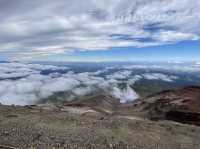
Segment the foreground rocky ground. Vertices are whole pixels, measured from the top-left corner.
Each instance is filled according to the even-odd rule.
[[[87,99],[72,103],[68,103],[61,105],[47,105],[27,106],[23,107],[17,106],[0,106],[0,148],[5,149],[13,149],[17,148],[22,149],[93,149],[200,149],[200,127],[195,124],[173,120],[165,120],[164,115],[172,109],[175,110],[189,112],[180,102],[172,101],[173,108],[169,108],[170,102],[162,97],[168,97],[174,95],[178,98],[179,91],[171,92],[170,90],[170,94],[165,92],[152,97],[137,101],[128,105],[120,105],[117,100],[111,97],[104,96],[100,96]],[[198,96],[199,95],[195,94],[195,100],[193,96],[187,96],[189,101],[196,101]],[[199,92],[199,88],[192,88],[192,95]],[[198,115],[197,106],[191,112]],[[159,108],[165,106],[166,103],[169,107],[163,110]],[[165,102],[160,103],[161,97]],[[181,105],[179,110],[176,104]],[[152,120],[156,115],[156,120],[152,121]],[[157,114],[160,110],[161,115]],[[190,90],[189,95],[191,90],[191,88],[187,88]]]

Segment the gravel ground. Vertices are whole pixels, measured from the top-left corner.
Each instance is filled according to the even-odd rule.
[[[168,121],[163,121],[155,122],[131,116],[107,115],[85,108],[85,114],[83,109],[79,109],[70,107],[71,111],[66,109],[68,107],[44,106],[21,107],[11,106],[0,106],[0,148],[5,149],[19,148],[20,149],[200,149],[200,128],[195,126],[182,124]],[[72,112],[75,111],[81,111],[82,112]]]

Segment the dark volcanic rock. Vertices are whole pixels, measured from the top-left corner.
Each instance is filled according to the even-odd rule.
[[[200,115],[199,113],[185,112],[174,111],[170,111],[166,113],[166,119],[170,120],[174,120],[175,121],[184,123],[193,124],[200,126]]]
[[[141,110],[140,111],[148,118],[154,120],[163,120],[163,119],[167,120],[171,120],[183,123],[198,125],[200,125],[200,87],[193,86],[189,86],[181,89],[164,91],[154,95],[148,97],[137,101],[136,104],[136,108]]]

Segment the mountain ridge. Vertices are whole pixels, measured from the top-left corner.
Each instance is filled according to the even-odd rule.
[[[71,149],[153,149],[157,148],[162,149],[199,149],[200,145],[199,138],[200,140],[199,111],[190,107],[196,102],[199,103],[200,87],[187,87],[185,88],[161,92],[147,97],[141,98],[131,103],[121,104],[118,99],[111,96],[103,95],[94,96],[83,99],[62,104],[43,104],[23,106],[12,106],[0,105],[0,147],[8,148],[21,149],[35,148],[40,149],[47,148],[58,149],[62,148]],[[190,102],[178,102],[176,101],[184,101],[185,97],[190,98]],[[182,111],[182,103],[184,104],[185,111]]]

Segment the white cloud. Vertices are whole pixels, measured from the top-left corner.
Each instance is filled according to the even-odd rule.
[[[86,95],[91,94],[92,91],[93,93],[94,89],[95,88],[91,88],[90,86],[86,87],[80,87],[76,88],[72,91],[75,95],[79,96],[83,96]]]
[[[121,104],[122,103],[125,103],[133,101],[139,98],[139,96],[133,89],[128,86],[124,89],[122,89],[122,90],[116,87],[114,87],[113,92],[113,96],[119,99],[120,99]]]
[[[161,32],[155,35],[155,39],[156,39],[163,42],[175,42],[179,41],[192,40],[199,40],[199,36],[195,35],[196,34],[186,33],[171,31],[161,31]]]
[[[0,7],[0,33],[0,52],[7,52],[12,54],[14,59],[21,58],[25,59],[32,58],[39,56],[45,56],[57,54],[62,54],[68,51],[79,50],[85,51],[88,50],[107,50],[114,47],[125,47],[129,46],[138,47],[142,47],[173,43],[186,40],[199,40],[200,31],[199,26],[200,25],[199,18],[200,2],[196,0],[164,0],[155,0],[151,1],[145,0],[100,0],[89,0],[83,2],[79,0],[70,0],[66,1],[62,0],[58,1],[48,0],[48,6],[46,1],[38,0],[29,3],[24,0],[17,0],[13,2],[5,1]],[[145,41],[145,39],[151,39],[149,42]]]
[[[145,79],[152,80],[162,80],[168,82],[172,82],[177,79],[179,78],[175,76],[171,76],[160,73],[147,73],[142,75]]]
[[[126,71],[120,71],[116,72],[113,74],[107,76],[108,79],[125,79],[129,77],[132,73],[132,71],[124,70]]]
[[[123,65],[115,65],[111,67],[107,67],[91,72],[84,72],[84,70],[80,73],[72,72],[73,68],[61,66],[44,65],[38,64],[12,63],[0,63],[0,103],[5,104],[18,104],[20,105],[33,104],[41,99],[46,98],[59,92],[66,92],[70,95],[65,100],[71,100],[79,96],[83,96],[100,91],[110,94],[120,99],[123,104],[126,101],[131,101],[139,97],[136,92],[129,87],[133,85],[138,81],[143,79],[152,80],[157,80],[167,82],[174,82],[180,78],[173,74],[182,72],[186,73],[193,72],[200,72],[200,67],[198,66],[198,62],[186,64],[187,63],[177,63],[153,64],[149,63],[147,64],[143,63],[139,64]],[[46,74],[41,72],[49,72],[50,70],[50,74]],[[164,70],[162,74],[160,70]],[[163,73],[165,72],[171,72],[169,73]]]
[[[131,79],[128,79],[127,83],[131,85],[136,83],[136,82],[141,80],[142,78],[143,80],[143,76],[139,75],[134,75],[136,76],[129,78]]]
[[[98,91],[102,91],[109,94],[114,94],[113,90],[117,90],[117,86],[118,80],[111,78],[108,80],[102,77],[96,76],[101,71],[94,72],[89,72],[75,73],[71,71],[67,71],[63,74],[58,71],[63,70],[69,70],[69,67],[62,67],[47,65],[32,64],[12,63],[0,63],[0,69],[2,70],[0,76],[1,80],[0,81],[0,103],[5,104],[16,104],[20,105],[33,104],[37,102],[41,99],[46,98],[59,92],[69,92],[69,97],[66,97],[66,100],[72,100],[78,96],[82,96],[93,93]],[[119,97],[123,102],[127,100],[128,101],[133,100],[125,96],[125,94],[132,96],[134,91],[131,92],[131,88],[127,88],[127,90],[122,90],[118,89],[121,93],[120,97]],[[44,75],[40,72],[47,70],[54,70],[48,75]],[[125,78],[131,73],[125,70],[122,74]],[[126,98],[122,100],[121,98]]]
[[[130,70],[138,69],[155,70],[165,70],[170,72],[174,71],[172,72],[185,72],[189,73],[198,72],[200,71],[199,67],[195,67],[198,66],[194,63],[188,63],[177,61],[170,61],[172,62],[168,62],[168,64],[164,63],[166,64],[150,63],[152,64],[138,64],[126,65],[122,66],[123,69]]]

